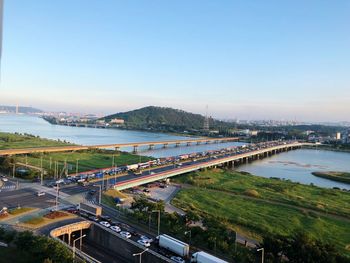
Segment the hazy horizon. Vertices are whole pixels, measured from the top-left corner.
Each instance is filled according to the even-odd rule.
[[[5,2],[4,10],[2,66],[0,93],[0,104],[31,106],[48,111],[59,111],[109,114],[153,105],[175,108],[196,113],[205,114],[207,104],[211,115],[216,118],[295,120],[317,122],[350,121],[350,48],[350,16],[350,1],[321,1],[250,1],[178,1],[174,2],[154,1],[131,2],[106,0],[102,1],[51,1],[39,0],[28,2],[13,0]]]

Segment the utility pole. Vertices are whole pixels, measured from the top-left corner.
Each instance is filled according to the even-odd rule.
[[[13,179],[15,176],[15,168],[16,170],[15,166],[15,162],[13,165]]]
[[[40,160],[41,175],[41,185],[43,185],[43,165],[42,154]]]
[[[55,211],[58,211],[58,206],[59,192],[59,184],[56,184],[56,194],[55,207]]]
[[[77,175],[79,170],[78,167],[79,163],[79,159],[77,159],[76,162],[76,175]]]

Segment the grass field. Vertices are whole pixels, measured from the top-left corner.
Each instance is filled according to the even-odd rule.
[[[246,195],[248,190],[257,190],[259,199],[274,201],[324,212],[347,216],[350,218],[350,192],[346,192],[306,185],[275,179],[269,179],[239,172],[220,170],[209,170],[176,178],[175,180],[179,182],[192,184],[197,187],[215,189],[233,194]]]
[[[259,240],[259,236],[270,233],[277,234],[290,235],[301,229],[307,232],[314,237],[331,243],[350,256],[350,251],[346,250],[346,246],[350,244],[349,226],[350,222],[350,213],[349,209],[350,193],[343,192],[296,184],[289,182],[270,179],[221,170],[210,170],[179,177],[176,181],[185,183],[189,183],[193,185],[183,188],[172,202],[176,206],[185,210],[190,210],[199,214],[203,217],[214,217],[223,222],[228,222],[228,228],[233,228],[239,232]],[[321,202],[327,209],[340,210],[343,215],[349,215],[348,219],[324,213],[319,214],[303,207],[316,207]],[[247,190],[253,189],[258,193],[258,197],[247,194]]]
[[[0,132],[0,149],[4,149],[25,148],[34,147],[55,146],[61,146],[69,144],[65,142],[64,142],[46,139],[41,138],[30,135],[24,135],[9,133]]]
[[[153,159],[149,157],[141,156],[132,154],[125,152],[103,151],[88,150],[86,151],[71,152],[61,153],[46,153],[42,155],[43,168],[46,170],[54,170],[54,164],[57,160],[59,171],[64,167],[64,162],[67,161],[67,166],[69,170],[69,174],[76,172],[76,165],[78,159],[78,166],[79,172],[83,172],[89,170],[102,168],[111,167],[113,162],[113,157],[116,166],[136,163],[140,162],[144,162]],[[34,154],[26,156],[16,156],[16,162],[27,163],[34,166],[40,167],[41,163],[41,154]]]

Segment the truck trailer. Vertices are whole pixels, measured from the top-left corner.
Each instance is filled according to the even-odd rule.
[[[163,234],[158,237],[159,239],[159,246],[168,250],[182,257],[188,257],[189,253],[189,245],[183,242],[165,234]]]
[[[102,207],[96,205],[83,203],[80,203],[79,210],[95,216],[97,216],[95,217],[101,216],[102,212]]]
[[[196,263],[227,263],[229,262],[220,259],[216,257],[205,252],[201,251],[202,252],[197,252],[193,254],[192,253],[191,262]]]

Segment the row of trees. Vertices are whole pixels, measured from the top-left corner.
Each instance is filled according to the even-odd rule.
[[[0,227],[0,241],[5,242],[12,247],[25,254],[28,260],[27,262],[46,263],[71,263],[73,260],[71,252],[62,244],[55,240],[44,236],[39,236],[33,235],[33,233],[29,231],[19,232],[4,229]]]

